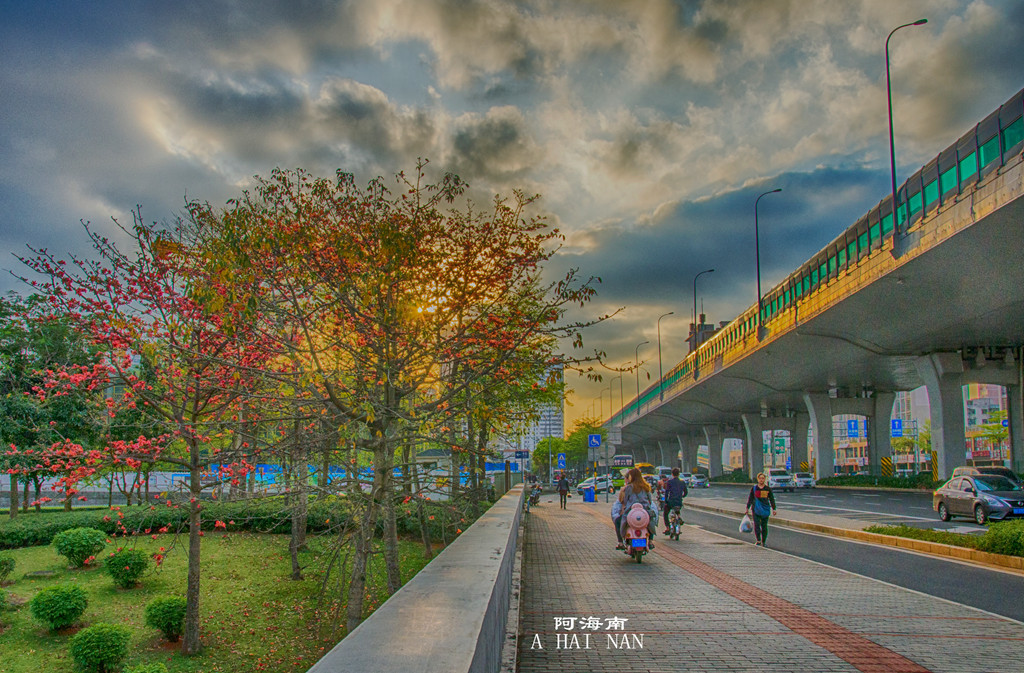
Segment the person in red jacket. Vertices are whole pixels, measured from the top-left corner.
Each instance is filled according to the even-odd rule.
[[[776,514],[776,502],[772,490],[766,483],[767,479],[765,473],[758,473],[757,482],[752,488],[747,500],[746,513],[753,516],[754,530],[757,546],[766,546],[768,527],[768,520],[770,516]]]

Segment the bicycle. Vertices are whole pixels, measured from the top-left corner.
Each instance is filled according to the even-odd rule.
[[[682,504],[671,509],[669,521],[669,539],[678,541],[680,536],[681,530],[684,522],[681,514],[682,508]]]

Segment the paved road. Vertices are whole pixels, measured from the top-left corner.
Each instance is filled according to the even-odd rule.
[[[862,671],[967,672],[1020,670],[1024,655],[1024,624],[964,606],[866,578],[771,549],[763,549],[688,524],[679,542],[662,541],[641,566],[612,549],[614,541],[605,503],[585,504],[574,498],[566,511],[546,503],[529,513],[524,547],[518,665],[521,673],[727,671]],[[781,531],[774,530],[772,539],[781,542]]]
[[[817,488],[797,491],[793,493],[775,492],[776,498],[780,508],[808,513],[847,517],[861,521],[882,525],[904,525],[969,533],[980,533],[986,529],[966,519],[955,519],[949,522],[941,522],[931,506],[932,498],[930,491],[913,491],[903,492]],[[728,499],[739,503],[746,502],[748,488],[736,486],[713,486],[707,489],[690,489],[690,497],[695,502],[708,497]]]

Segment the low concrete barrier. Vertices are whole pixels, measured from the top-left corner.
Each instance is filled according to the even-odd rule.
[[[423,569],[311,668],[308,673],[495,673],[500,667],[511,589],[511,582],[522,507],[523,485],[516,485]]]

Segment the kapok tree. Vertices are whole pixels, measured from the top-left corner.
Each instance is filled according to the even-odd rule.
[[[356,434],[357,446],[373,455],[373,482],[361,509],[348,600],[348,627],[352,628],[361,621],[367,562],[378,517],[392,517],[394,455],[411,428],[441,427],[473,386],[515,377],[517,359],[529,359],[549,366],[562,359],[553,351],[558,337],[570,336],[575,343],[585,323],[562,324],[566,307],[587,302],[594,292],[591,281],[578,282],[574,272],[553,285],[541,282],[542,267],[556,249],[560,236],[538,216],[525,216],[535,199],[516,191],[511,198],[496,198],[490,209],[481,212],[462,198],[465,183],[449,174],[428,185],[422,161],[413,176],[398,174],[395,194],[379,178],[360,190],[350,175],[339,172],[335,180],[317,179],[304,172],[276,171],[222,213],[208,209],[203,215],[212,252],[204,257],[221,266],[218,275],[237,274],[249,292],[246,301],[259,308],[263,337],[288,353],[293,367],[279,374],[320,400]],[[398,568],[394,547],[385,545],[388,568]],[[244,280],[257,269],[260,283]]]
[[[112,419],[122,407],[139,410],[160,434],[127,439],[110,439],[104,447],[90,449],[72,441],[52,445],[46,452],[45,461],[69,472],[65,488],[103,468],[124,464],[132,468],[155,461],[176,465],[188,472],[189,524],[187,603],[182,651],[191,655],[200,649],[199,617],[201,493],[214,484],[202,477],[217,465],[216,478],[240,481],[251,466],[244,453],[234,452],[230,463],[224,463],[222,453],[242,411],[253,417],[248,398],[255,372],[269,353],[249,325],[258,320],[249,307],[236,300],[237,278],[230,284],[211,272],[195,243],[202,238],[193,220],[179,220],[173,228],[146,223],[136,210],[132,227],[122,227],[135,249],[130,254],[84,225],[96,255],[94,259],[61,260],[45,249],[33,250],[34,256],[21,259],[37,276],[24,279],[48,300],[52,320],[71,320],[104,358],[91,369],[71,368],[53,372],[38,392],[41,399],[63,395],[74,389],[105,390],[105,404]],[[140,361],[144,361],[152,377],[139,376]]]

